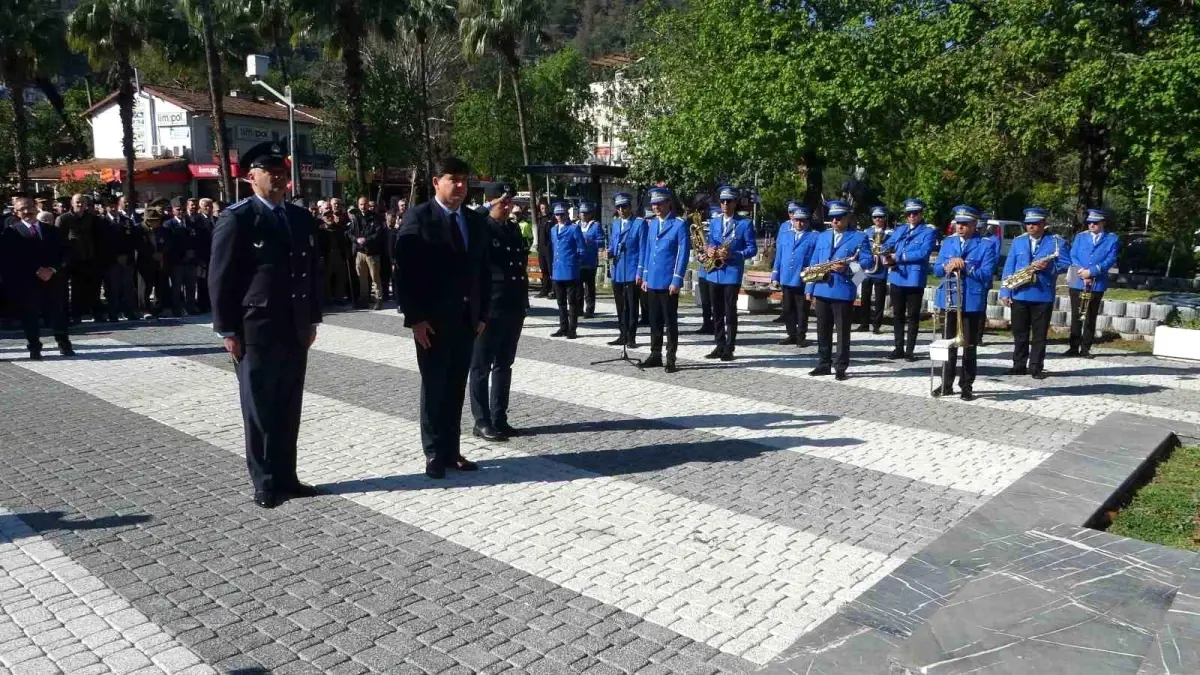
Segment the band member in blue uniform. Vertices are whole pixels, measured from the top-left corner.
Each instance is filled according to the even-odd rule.
[[[286,497],[317,495],[316,489],[299,482],[296,472],[297,439],[300,425],[307,356],[322,318],[316,222],[308,211],[283,201],[289,177],[282,147],[274,141],[256,145],[241,156],[240,168],[254,194],[223,210],[213,230],[208,280],[214,327],[235,364],[245,429],[247,466],[254,486],[254,502],[262,508],[273,508]]]
[[[1038,207],[1031,207],[1024,210],[1025,233],[1013,239],[1005,264],[1000,295],[1002,304],[1011,308],[1011,323],[1014,339],[1013,367],[1005,373],[1011,375],[1030,375],[1036,379],[1045,379],[1044,361],[1046,342],[1055,295],[1056,278],[1070,267],[1069,251],[1060,238],[1045,232],[1048,210]],[[1004,288],[1004,281],[1020,270],[1031,265],[1037,271],[1033,282],[1018,289]]]
[[[588,202],[583,202],[580,206],[579,228],[585,243],[584,251],[581,261],[581,269],[580,274],[583,297],[583,318],[593,318],[595,312],[597,272],[599,265],[599,251],[605,247],[606,241],[603,227],[596,219],[598,212],[594,205]]]
[[[578,319],[581,313],[581,290],[580,286],[581,266],[586,247],[586,242],[578,225],[570,221],[566,204],[558,201],[552,208],[555,221],[550,230],[550,241],[552,249],[552,278],[559,311],[560,327],[552,336],[576,339]]]
[[[813,227],[809,207],[793,204],[789,209],[790,220],[781,225],[776,240],[775,257],[772,270],[772,282],[782,287],[783,301],[782,313],[787,335],[777,343],[783,345],[796,345],[802,348],[809,346],[806,335],[812,305],[805,292],[805,284],[801,279],[801,273],[809,264],[820,233]]]
[[[1109,215],[1103,209],[1088,209],[1086,220],[1088,231],[1077,234],[1071,242],[1070,263],[1078,272],[1070,282],[1069,293],[1071,307],[1070,346],[1065,355],[1092,358],[1091,348],[1095,335],[1095,322],[1108,282],[1108,272],[1116,262],[1120,244],[1117,234],[1105,231]],[[1080,309],[1080,293],[1086,289],[1092,293],[1085,312]]]
[[[880,334],[886,297],[888,269],[881,261],[874,260],[870,265],[878,267],[872,272],[870,266],[864,270],[864,278],[861,284],[859,320],[858,333],[873,330],[874,334]],[[885,243],[892,233],[887,221],[888,213],[886,207],[879,205],[872,208],[871,213],[872,225],[864,231],[869,246],[878,238],[881,243]]]
[[[976,232],[979,215],[976,208],[966,205],[955,206],[953,219],[958,233],[944,240],[933,270],[935,275],[946,280],[938,288],[935,306],[946,312],[943,338],[955,338],[958,334],[958,304],[962,306],[963,342],[962,366],[957,372],[962,400],[974,400],[973,385],[976,375],[978,337],[981,333],[985,319],[987,296],[990,289],[997,260],[996,252],[991,243],[978,237]],[[958,347],[950,346],[949,359],[943,366],[941,384],[931,392],[935,398],[952,394],[958,360]],[[947,299],[947,283],[953,287],[952,294],[963,294]],[[952,298],[955,304],[948,304]]]
[[[701,306],[702,324],[700,328],[693,332],[697,334],[708,335],[716,334],[713,314],[713,284],[708,278],[708,274],[703,265],[698,265],[695,270],[695,276],[697,280],[696,287]],[[708,223],[720,216],[720,208],[712,205],[708,210]],[[700,251],[693,251],[698,255]]]
[[[649,297],[651,341],[651,355],[639,365],[644,368],[665,366],[662,359],[663,337],[665,329],[667,339],[665,369],[669,373],[677,372],[676,359],[678,339],[678,309],[679,295],[690,254],[689,228],[687,222],[673,214],[670,191],[665,188],[655,187],[648,192],[655,217],[647,223],[647,232],[640,265],[641,269],[642,289]]]
[[[849,365],[850,343],[853,303],[857,295],[857,287],[852,278],[851,261],[865,266],[871,263],[870,249],[863,232],[847,230],[852,218],[852,210],[848,203],[840,201],[827,202],[826,210],[832,226],[818,237],[809,266],[841,260],[823,279],[806,283],[806,295],[814,304],[817,317],[818,347],[818,366],[808,374],[812,376],[825,376],[834,371],[837,380],[847,380],[846,371]],[[832,339],[835,326],[838,334],[838,352],[835,361],[832,356]]]
[[[758,253],[753,228],[749,220],[737,215],[738,191],[729,186],[724,186],[717,190],[721,214],[709,222],[706,255],[717,264],[706,276],[710,284],[713,309],[714,332],[716,347],[705,357],[729,362],[734,359],[738,323],[737,304],[745,262]]]
[[[612,271],[613,290],[620,334],[618,338],[607,344],[616,346],[624,345],[630,348],[637,348],[636,331],[638,322],[640,289],[639,268],[642,249],[646,234],[646,220],[633,216],[633,198],[629,193],[623,192],[614,195],[615,217],[612,224],[607,253]]]
[[[520,433],[507,422],[513,364],[524,321],[529,308],[527,266],[530,246],[522,236],[519,225],[509,219],[517,189],[510,183],[493,183],[487,187],[485,194],[488,201],[489,255],[491,299],[484,332],[475,339],[468,384],[472,413],[475,421],[474,434],[487,440],[501,441]]]
[[[936,231],[924,223],[925,204],[920,199],[910,198],[905,201],[904,207],[907,223],[896,228],[886,242],[885,247],[890,251],[884,262],[889,268],[888,281],[891,285],[891,300],[893,315],[894,349],[888,357],[894,359],[903,358],[908,361],[916,361],[914,353],[924,292],[929,269],[929,259],[936,240]]]

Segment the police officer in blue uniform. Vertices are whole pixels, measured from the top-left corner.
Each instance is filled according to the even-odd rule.
[[[599,211],[589,202],[583,202],[580,206],[579,228],[585,243],[584,253],[581,262],[580,278],[582,283],[583,303],[583,318],[593,318],[595,312],[597,273],[599,265],[599,251],[605,247],[606,239],[603,227],[595,218]]]
[[[484,331],[475,340],[469,374],[469,390],[475,435],[491,441],[502,441],[520,433],[507,422],[512,370],[524,321],[529,308],[527,266],[529,246],[521,234],[519,226],[509,219],[517,189],[510,183],[493,183],[486,188],[490,249],[488,258],[491,278],[491,299]]]
[[[737,215],[738,193],[732,186],[723,186],[717,190],[721,214],[710,221],[707,233],[707,255],[717,261],[717,266],[706,274],[710,287],[713,311],[714,333],[716,345],[706,358],[733,361],[738,324],[737,305],[745,262],[757,254],[757,247],[753,229],[749,219]]]
[[[1014,337],[1013,367],[1005,373],[1009,375],[1030,375],[1035,379],[1045,379],[1044,360],[1047,336],[1055,296],[1056,278],[1070,267],[1069,252],[1060,237],[1045,233],[1048,210],[1037,206],[1024,209],[1025,233],[1013,239],[1001,279],[1006,280],[1016,272],[1032,264],[1037,271],[1033,283],[1016,289],[1000,288],[1001,303],[1011,308],[1011,325]]]
[[[860,318],[857,332],[866,332],[871,329],[874,334],[880,334],[886,297],[888,269],[882,262],[873,261],[872,266],[878,265],[874,271],[870,271],[871,266],[864,270],[864,278],[861,284],[860,303]],[[869,247],[878,237],[881,243],[886,242],[891,233],[887,220],[888,214],[886,207],[878,205],[871,209],[872,225],[864,231]]]
[[[581,293],[580,282],[582,262],[586,247],[586,243],[579,226],[569,220],[567,205],[562,202],[556,202],[552,208],[555,223],[550,227],[550,241],[552,252],[552,279],[559,309],[560,327],[552,336],[576,339],[578,319],[581,313]]]
[[[793,203],[789,208],[790,219],[781,225],[777,234],[775,256],[772,271],[772,283],[782,287],[783,301],[782,313],[787,335],[777,343],[783,345],[796,345],[802,348],[809,346],[806,336],[811,304],[805,292],[805,284],[801,279],[801,273],[810,263],[820,233],[812,225],[811,214],[808,207]]]
[[[254,502],[262,508],[273,508],[285,497],[317,495],[316,489],[299,482],[296,472],[296,457],[307,356],[322,317],[316,223],[307,210],[283,202],[289,177],[282,148],[276,141],[256,145],[243,155],[239,167],[255,194],[223,210],[213,230],[208,281],[215,328],[234,362],[239,385],[245,430],[247,464],[254,487]]]
[[[918,331],[924,291],[929,269],[929,259],[936,240],[936,231],[924,223],[925,203],[919,199],[911,198],[903,202],[907,223],[896,228],[884,244],[889,253],[883,262],[890,268],[887,279],[891,286],[891,301],[893,312],[894,349],[888,358],[897,359],[902,358],[910,362],[916,360],[914,353]]]
[[[651,337],[650,356],[640,364],[640,368],[663,367],[662,352],[664,329],[666,333],[666,351],[665,372],[672,373],[677,371],[676,358],[678,339],[678,301],[690,253],[689,227],[687,222],[673,214],[670,190],[656,186],[647,192],[655,217],[647,223],[647,232],[640,265],[641,269],[642,290],[648,294]]]
[[[612,271],[613,290],[620,332],[618,338],[607,344],[615,346],[637,347],[636,336],[641,291],[639,287],[640,258],[646,234],[646,219],[633,216],[633,198],[628,192],[615,194],[613,198],[616,213],[612,225],[607,252]]]
[[[858,292],[850,262],[856,262],[861,266],[871,263],[870,249],[863,232],[848,229],[852,219],[852,209],[848,203],[836,200],[827,203],[826,210],[832,227],[819,235],[809,266],[839,260],[852,259],[841,263],[823,279],[806,283],[806,295],[814,304],[817,317],[818,345],[818,366],[808,374],[812,376],[824,376],[831,374],[831,366],[837,380],[846,380],[849,361],[853,304]],[[838,334],[838,352],[835,361],[832,356],[832,339],[835,326]]]
[[[968,205],[958,205],[953,210],[957,234],[944,240],[934,269],[935,276],[945,279],[937,290],[936,307],[946,312],[943,338],[954,338],[958,335],[957,326],[958,320],[956,307],[961,303],[964,340],[961,369],[957,371],[962,400],[974,400],[973,385],[976,375],[978,337],[981,333],[985,319],[987,296],[990,289],[998,256],[991,243],[977,236],[978,210]],[[931,394],[936,397],[952,395],[958,360],[958,347],[950,346],[949,359],[943,366],[941,383]],[[947,298],[947,284],[953,287],[952,293],[963,295]],[[953,299],[954,305],[947,304]]]
[[[1068,291],[1071,305],[1070,344],[1065,356],[1080,356],[1092,359],[1091,348],[1095,335],[1095,322],[1108,282],[1108,272],[1116,262],[1120,244],[1117,234],[1105,231],[1109,216],[1103,209],[1088,209],[1086,219],[1088,231],[1077,234],[1071,242],[1070,263],[1077,273],[1070,282]],[[1085,289],[1090,290],[1091,296],[1085,316],[1081,316],[1080,303],[1080,293]]]

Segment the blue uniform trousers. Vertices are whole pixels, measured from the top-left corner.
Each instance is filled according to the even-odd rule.
[[[1011,308],[1011,325],[1014,338],[1014,369],[1020,372],[1027,371],[1031,374],[1037,374],[1043,370],[1046,342],[1052,311],[1053,303],[1037,303],[1018,300],[1013,300]]]
[[[613,282],[614,299],[616,306],[621,341],[630,342],[635,340],[636,330],[638,324],[641,292],[639,287],[633,282]]]
[[[712,304],[712,318],[715,341],[718,347],[732,353],[735,347],[738,323],[737,310],[737,301],[740,288],[739,284],[709,284]]]
[[[919,328],[920,315],[923,298],[924,287],[906,287],[893,284],[891,290],[893,317],[894,347],[896,352],[901,352],[906,356],[911,356],[914,351]]]
[[[1086,353],[1090,351],[1095,335],[1096,316],[1101,308],[1104,292],[1094,290],[1085,316],[1081,318],[1080,298],[1080,289],[1069,288],[1068,292],[1070,300],[1071,316],[1069,339],[1070,347]]]
[[[783,315],[787,336],[800,341],[806,341],[807,329],[812,308],[812,304],[806,297],[804,287],[783,286]]]
[[[247,466],[256,491],[284,491],[297,485],[296,467],[297,439],[299,430],[308,350],[302,345],[259,345],[247,344],[236,368],[245,433]]]
[[[662,353],[664,332],[666,333],[666,353],[668,361],[674,361],[676,356],[678,340],[678,312],[679,296],[671,293],[667,290],[655,290],[651,289],[648,293],[649,313],[651,340],[650,350],[652,355],[661,357]]]
[[[597,268],[593,267],[581,267],[580,278],[582,290],[583,310],[583,314],[585,318],[590,318],[594,315],[596,300],[596,288]]]
[[[868,277],[862,281],[860,301],[860,313],[859,326],[864,329],[869,326],[877,331],[882,325],[887,286],[887,281],[886,277],[876,279]]]
[[[831,300],[817,296],[813,299],[817,317],[818,357],[818,368],[832,368],[837,372],[843,372],[848,368],[850,352],[850,340],[853,305],[852,301]],[[837,330],[838,348],[835,360],[832,352],[833,330]]]
[[[483,333],[475,339],[468,384],[472,414],[477,425],[506,424],[510,395],[512,369],[525,316],[521,314],[507,313],[503,316],[490,318]]]
[[[581,294],[582,286],[579,280],[571,280],[569,281],[554,281],[554,291],[559,310],[559,321],[560,333],[568,335],[575,334],[578,321],[581,311]]]

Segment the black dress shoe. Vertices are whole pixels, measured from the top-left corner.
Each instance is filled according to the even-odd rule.
[[[818,367],[809,372],[809,376],[826,376],[830,375],[832,371],[829,367]]]
[[[725,351],[723,346],[716,346],[710,353],[706,354],[704,358],[709,359],[717,359],[723,356]]]
[[[552,337],[562,337],[566,335],[567,335],[567,331],[562,329],[560,329],[549,335]]]
[[[582,315],[584,319],[591,319],[595,316],[594,312],[586,312]]]
[[[655,368],[664,366],[661,356],[652,354],[646,359],[642,361],[639,365],[640,368]]]
[[[772,321],[772,323],[784,323],[786,320],[783,315],[782,315],[775,317]]]
[[[319,489],[313,486],[299,482],[283,491],[293,497],[309,498],[319,496],[323,494]]]
[[[870,328],[866,325],[861,325],[861,326],[856,327],[855,332],[869,332]]]
[[[1067,351],[1063,353],[1063,357],[1075,357],[1080,355],[1080,350],[1076,347],[1070,347]]]
[[[573,330],[569,331],[566,335],[567,340],[573,340],[577,339],[577,332]]]
[[[72,345],[68,342],[63,342],[58,344],[58,350],[61,355],[65,357],[70,357],[75,355]]]
[[[473,429],[473,435],[486,440],[494,442],[502,442],[507,440],[507,437],[489,425],[476,424]]]
[[[1042,380],[1046,379],[1050,374],[1043,370],[1036,371],[1038,372],[1033,372],[1031,375],[1032,378],[1038,380]]]
[[[971,401],[976,400],[977,396],[973,394],[972,390],[967,388],[963,388],[960,394],[960,399],[964,401]]]
[[[425,472],[428,477],[432,479],[445,479],[445,465],[437,458],[427,459]]]
[[[450,466],[458,471],[469,472],[479,471],[479,467],[477,463],[467,459],[460,454]]]
[[[786,337],[781,339],[776,343],[779,345],[796,345],[798,340],[794,337]]]
[[[265,509],[272,509],[279,505],[279,499],[277,495],[274,491],[255,491],[253,499],[254,503],[258,506]]]
[[[798,347],[802,348],[806,348],[810,346],[810,342],[805,338],[800,338],[796,343]]]
[[[735,360],[735,358],[732,350],[730,349],[723,352],[719,359],[724,362],[730,362]]]
[[[710,325],[703,325],[693,333],[700,334],[708,334],[710,335],[715,333],[714,327]]]
[[[675,373],[679,370],[674,359],[668,359],[664,367],[664,371],[667,373]]]
[[[513,427],[506,422],[493,423],[493,428],[505,435],[509,437],[515,437],[521,434],[519,430]]]
[[[624,338],[619,337],[611,341],[607,342],[607,345],[612,346],[621,346],[627,343]]]
[[[29,359],[32,361],[42,361],[42,355],[40,350],[30,350],[29,355]]]
[[[844,371],[837,371],[835,374],[835,380],[840,381],[844,381],[848,379],[848,374]]]
[[[918,359],[915,355],[911,354],[906,354],[903,359],[907,362],[914,362],[918,361]]]
[[[1086,359],[1094,359],[1096,356],[1089,351],[1083,351],[1080,353],[1080,357]]]
[[[954,393],[952,386],[940,385],[932,390],[931,395],[935,398],[939,398],[945,395],[953,395]]]
[[[636,340],[631,338],[626,344],[627,348],[631,349],[635,349],[639,348],[639,344]]]
[[[892,359],[902,359],[904,356],[903,350],[899,349],[895,349],[891,352],[890,352],[887,358]]]

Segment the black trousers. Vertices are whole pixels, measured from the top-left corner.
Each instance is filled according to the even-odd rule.
[[[712,290],[713,284],[706,279],[698,279],[698,286],[704,327],[714,327],[713,313]]]
[[[84,315],[90,314],[94,317],[100,313],[100,277],[101,273],[95,261],[90,259],[76,261],[69,264],[67,270],[70,286],[68,310],[71,318],[77,321]]]
[[[906,355],[912,355],[914,351],[919,328],[920,314],[924,291],[924,287],[910,287],[898,286],[893,284],[891,288],[891,296],[893,315],[894,344],[896,350],[901,350]]]
[[[635,282],[613,282],[613,288],[621,340],[627,341],[635,339],[639,315],[641,290]]]
[[[420,414],[421,438],[426,459],[438,458],[450,465],[460,456],[461,418],[468,377],[474,351],[475,329],[466,322],[465,318],[459,321],[435,323],[430,348],[416,347],[418,367],[421,375]]]
[[[15,295],[13,300],[17,307],[29,351],[41,351],[40,333],[43,322],[48,325],[58,344],[68,342],[68,320],[66,310],[66,281],[56,273],[48,282],[37,281],[19,288],[11,287],[7,290]]]
[[[551,247],[543,243],[539,245],[538,255],[539,267],[541,271],[541,275],[539,295],[546,296],[552,291],[552,283],[551,274],[553,259],[553,255]]]
[[[577,280],[570,281],[554,281],[554,289],[559,311],[559,321],[561,330],[572,333],[576,331],[578,320],[581,313],[581,283]]]
[[[669,290],[651,290],[647,292],[648,297],[651,340],[650,350],[652,355],[662,357],[664,331],[666,335],[666,352],[668,360],[674,360],[677,352],[678,338],[678,314],[679,294],[670,294]]]
[[[381,292],[383,301],[391,299],[391,290],[393,275],[393,265],[389,255],[381,256],[380,265],[380,271],[382,287]]]
[[[813,303],[817,318],[818,360],[818,367],[831,367],[838,372],[846,371],[849,364],[851,328],[853,305],[852,301],[837,301],[815,297]],[[836,359],[832,353],[833,332],[836,328],[838,339],[838,347]]]
[[[961,367],[958,362],[958,348],[954,346],[949,347],[949,358],[942,368],[942,385],[944,390],[949,390],[954,384],[956,372],[962,390],[972,390],[977,370],[977,347],[984,323],[985,312],[963,312],[963,324],[965,344],[963,348]],[[955,338],[958,334],[958,324],[957,311],[951,310],[946,315],[943,338]]]
[[[140,267],[137,271],[143,282],[142,305],[146,312],[156,316],[170,303],[169,275],[166,270],[152,264]],[[152,292],[154,296],[153,302],[151,298]]]
[[[882,325],[885,301],[887,290],[887,281],[885,277],[878,279],[867,278],[863,280],[860,297],[859,326],[870,326],[877,331]]]
[[[640,307],[640,313],[638,316],[638,325],[649,326],[649,297],[647,292],[640,290],[640,285],[635,284]]]
[[[1013,301],[1011,308],[1011,324],[1014,337],[1014,368],[1021,370],[1027,369],[1032,373],[1040,372],[1043,368],[1047,335],[1052,311],[1053,303],[1036,303],[1021,301]]]
[[[211,311],[211,304],[210,300],[207,280],[208,274],[208,264],[203,262],[197,265],[197,291],[196,296],[197,300],[196,304],[200,312],[207,313]]]
[[[594,314],[596,301],[596,288],[597,268],[582,267],[581,270],[580,282],[581,280],[583,299],[583,312],[585,316],[590,318]]]
[[[244,345],[243,357],[236,367],[245,433],[247,466],[255,491],[287,490],[297,484],[296,459],[308,349],[300,344]]]
[[[803,287],[783,286],[783,314],[787,337],[806,341],[808,323],[812,310],[812,304],[807,298]]]
[[[736,344],[736,339],[738,323],[737,304],[740,286],[735,284],[710,284],[715,341],[717,345],[725,347],[728,351],[732,352]]]
[[[131,262],[111,264],[105,272],[104,287],[109,321],[116,321],[122,315],[132,319],[136,310],[137,301],[136,296],[136,273]]]
[[[507,314],[489,319],[484,332],[475,338],[468,383],[469,395],[472,413],[477,425],[507,424],[507,414],[509,403],[512,374],[512,369],[525,316],[521,314]]]
[[[1071,310],[1070,337],[1070,347],[1078,349],[1085,353],[1089,351],[1094,340],[1096,319],[1102,304],[1103,292],[1093,292],[1085,317],[1080,317],[1080,291],[1072,288],[1068,290]]]

